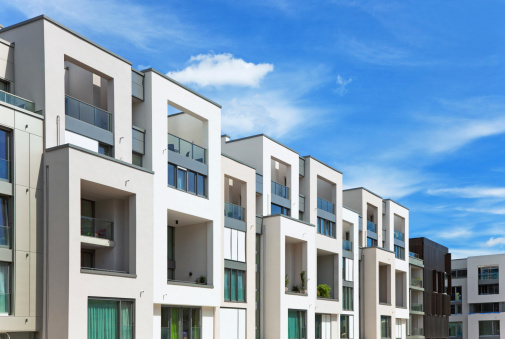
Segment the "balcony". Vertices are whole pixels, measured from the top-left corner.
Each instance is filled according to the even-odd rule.
[[[405,240],[405,236],[403,232],[395,230],[394,233],[394,239],[400,240],[400,241],[404,242]]]
[[[202,163],[206,165],[206,149],[205,149],[190,142],[168,133],[168,150],[179,154],[186,157]]]
[[[66,95],[65,98],[65,113],[66,115],[76,119],[87,123],[107,131],[112,131],[112,115],[108,112],[96,107],[81,101],[70,96]]]
[[[422,279],[418,278],[414,278],[416,279],[411,279],[410,285],[414,287],[423,288],[423,283]]]
[[[34,102],[22,98],[7,92],[3,91],[0,90],[0,101],[4,102],[9,104],[29,111],[34,112],[35,108]]]
[[[271,192],[276,195],[289,200],[290,198],[290,194],[289,187],[287,187],[276,182],[272,181],[271,184]]]
[[[332,214],[335,214],[335,205],[332,203],[326,200],[319,197],[317,199],[317,208],[323,210]]]
[[[245,216],[245,209],[242,207],[231,203],[225,202],[225,208],[224,215],[227,217],[243,221]]]
[[[82,216],[81,219],[81,235],[84,236],[98,238],[102,239],[113,240],[113,223],[108,221],[101,220]]]
[[[413,336],[424,336],[424,329],[422,328],[411,328],[410,333],[411,331],[410,335]]]
[[[0,248],[10,248],[10,227],[8,226],[0,226]]]
[[[411,303],[411,308],[410,306],[411,311],[416,312],[423,312],[423,304]]]
[[[493,272],[489,273],[482,273],[478,275],[478,279],[481,280],[495,280],[499,279],[499,272]]]
[[[347,240],[343,240],[342,243],[343,247],[343,251],[344,250],[351,252],[353,251],[352,246],[352,242]]]
[[[376,224],[370,221],[367,221],[367,230],[374,233],[377,233],[377,229]]]

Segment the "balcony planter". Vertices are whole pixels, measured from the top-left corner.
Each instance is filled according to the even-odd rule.
[[[317,288],[317,296],[323,298],[330,298],[330,294],[331,288],[329,285],[325,284],[319,284]]]

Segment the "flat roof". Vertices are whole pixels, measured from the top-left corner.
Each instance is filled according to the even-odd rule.
[[[379,198],[383,200],[385,200],[382,197],[375,193],[371,191],[364,187],[355,187],[357,188],[344,189],[343,191],[362,190],[364,190],[373,195],[374,195]]]
[[[291,148],[272,138],[267,135],[262,133],[263,134],[258,134],[241,138],[236,139],[227,141],[225,142],[228,143],[234,142],[259,137],[264,137],[274,142],[291,151],[299,155],[299,153]],[[225,136],[229,137],[229,135],[225,134],[223,134],[222,137]]]
[[[342,172],[331,166],[316,158],[311,155],[307,155],[302,157],[303,158],[310,158],[314,160],[331,169],[341,174],[343,174]]]

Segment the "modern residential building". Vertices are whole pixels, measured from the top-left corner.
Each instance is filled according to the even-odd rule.
[[[501,282],[502,278],[500,272],[505,269],[505,254],[497,254],[471,257],[452,260],[451,310],[449,329],[449,337],[465,339],[476,338],[501,338],[501,327],[505,322],[504,310],[505,299]]]
[[[414,278],[422,277],[420,281],[411,281],[411,310],[410,335],[414,337],[421,335],[421,327],[425,338],[439,339],[448,338],[449,330],[450,301],[451,279],[451,255],[447,248],[429,239],[422,237],[409,239],[411,253],[412,251],[411,264],[411,273]],[[423,269],[422,276],[420,276],[421,272],[421,264]],[[422,326],[420,320],[421,315],[423,319]]]
[[[133,70],[131,63],[47,17],[40,16],[0,30],[0,291],[0,339],[5,335],[13,339],[106,338],[235,339],[255,338],[346,339],[407,338],[408,321],[420,300],[412,293],[412,279],[419,276],[409,263],[409,210],[401,205],[362,188],[343,190],[343,173],[312,157],[304,156],[264,134],[233,140],[221,133],[221,106],[153,69]]]

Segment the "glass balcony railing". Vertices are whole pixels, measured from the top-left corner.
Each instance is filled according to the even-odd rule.
[[[81,235],[86,236],[104,239],[113,240],[113,222],[106,221],[87,217],[81,216]]]
[[[403,232],[395,230],[394,233],[394,238],[399,240],[401,241],[405,241],[404,239],[405,237]]]
[[[0,226],[0,248],[10,248],[10,227],[8,226]]]
[[[371,232],[377,233],[376,226],[376,224],[370,221],[367,221],[367,230]]]
[[[420,259],[420,258],[419,254],[413,252],[409,252],[409,256],[413,258]]]
[[[5,102],[12,105],[29,111],[34,112],[35,108],[35,106],[33,102],[22,98],[7,92],[3,91],[0,90],[0,101]]]
[[[418,278],[419,279],[411,279],[411,286],[422,288],[423,287],[423,283],[422,279]]]
[[[419,312],[423,312],[423,306],[422,304],[412,303],[411,304],[411,311]]]
[[[9,314],[10,312],[10,305],[11,297],[10,293],[0,293],[0,314]]]
[[[236,205],[231,203],[225,202],[225,210],[224,212],[226,217],[234,218],[235,219],[240,220],[244,220],[245,215],[243,207]]]
[[[424,329],[422,328],[411,328],[411,336],[424,336]]]
[[[332,214],[335,214],[335,206],[333,203],[326,200],[318,197],[317,200],[317,208],[323,210]]]
[[[206,149],[203,148],[185,140],[173,135],[168,132],[168,150],[182,155],[202,163],[206,164]]]
[[[342,242],[343,246],[343,250],[349,251],[352,252],[352,242],[347,240],[343,240]]]
[[[112,131],[112,115],[108,112],[67,95],[65,97],[65,114],[69,116],[79,120],[95,126],[108,131]]]
[[[499,272],[493,272],[489,273],[482,273],[478,275],[478,279],[481,280],[490,280],[499,279]]]
[[[272,194],[274,194],[286,199],[290,199],[290,196],[289,187],[287,187],[276,182],[272,181],[271,184],[271,188]]]

